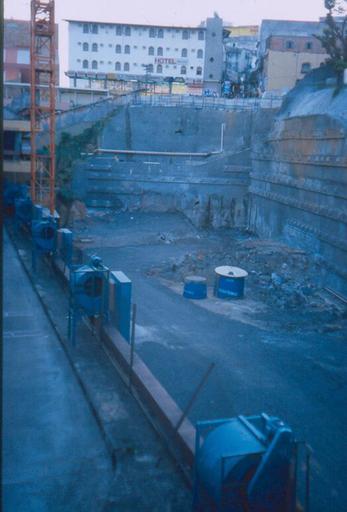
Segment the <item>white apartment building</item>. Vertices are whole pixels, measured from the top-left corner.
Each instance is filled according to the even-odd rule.
[[[222,75],[223,57],[222,34],[222,19],[216,17],[207,19],[203,25],[196,27],[155,26],[132,24],[104,23],[87,21],[67,20],[69,24],[69,70],[67,74],[70,78],[70,85],[74,87],[83,86],[82,77],[94,78],[115,77],[124,80],[142,80],[149,75],[152,80],[160,82],[169,77],[188,83],[205,84],[210,87],[219,87]]]

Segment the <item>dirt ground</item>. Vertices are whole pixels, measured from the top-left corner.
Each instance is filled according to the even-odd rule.
[[[147,276],[157,280],[178,294],[182,294],[184,278],[190,275],[198,275],[206,278],[208,286],[208,298],[197,304],[202,307],[226,316],[261,327],[271,325],[278,329],[291,331],[317,331],[323,333],[347,331],[347,305],[328,291],[324,285],[324,276],[328,270],[319,255],[309,255],[303,250],[291,247],[277,241],[260,239],[252,233],[236,229],[199,230],[180,214],[121,213],[113,210],[88,209],[86,218],[73,224],[81,248],[97,247],[150,246],[156,247],[156,253],[161,252],[161,247],[165,246],[165,257],[145,260],[143,270]],[[212,295],[215,276],[215,268],[221,265],[239,266],[248,272],[244,299],[239,301],[218,299]]]

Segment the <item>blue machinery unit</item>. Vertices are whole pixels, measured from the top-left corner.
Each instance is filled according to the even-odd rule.
[[[295,439],[292,430],[277,418],[263,415],[246,417],[240,416],[236,418],[212,421],[198,422],[196,432],[194,499],[193,506],[194,512],[296,512],[296,502],[298,443]],[[309,463],[306,467],[306,492],[305,507],[308,511],[308,493]],[[206,435],[202,444],[202,434]]]
[[[28,187],[24,184],[15,183],[11,182],[4,182],[3,202],[6,213],[11,216],[15,213],[15,201],[19,199],[24,199],[27,195],[28,191]]]
[[[108,317],[109,270],[102,262],[100,258],[96,256],[92,256],[89,263],[76,269],[71,268],[70,275],[70,296],[68,332],[69,338],[74,344],[75,340],[76,324],[78,319],[84,316],[94,319],[98,318],[102,320]]]
[[[15,211],[15,221],[17,225],[24,226],[26,228],[30,228],[33,216],[33,203],[29,197],[19,197],[14,199]]]
[[[45,212],[46,210],[39,205],[34,205],[32,210],[33,212],[33,219],[31,224],[32,238],[32,265],[34,272],[36,270],[38,256],[48,255],[53,256],[55,252],[57,239],[58,219],[49,215],[45,216]]]

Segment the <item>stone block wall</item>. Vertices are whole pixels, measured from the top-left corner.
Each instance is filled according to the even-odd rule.
[[[327,264],[326,280],[324,284],[347,294],[347,121],[340,106],[343,97],[347,100],[347,91],[340,91],[340,98],[334,97],[332,88],[324,92],[326,103],[322,102],[322,91],[317,91],[316,103],[314,99],[315,91],[304,91],[286,106],[285,110],[278,116],[269,132],[253,146],[252,157],[252,170],[250,176],[250,199],[249,226],[261,236],[284,239],[289,244],[301,247],[323,258]],[[298,108],[301,100],[302,108]]]

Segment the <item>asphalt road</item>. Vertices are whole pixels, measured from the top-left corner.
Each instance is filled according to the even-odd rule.
[[[347,511],[346,450],[346,345],[341,335],[318,334],[314,332],[296,333],[273,329],[270,321],[268,329],[261,329],[203,309],[197,303],[185,299],[160,283],[157,279],[146,275],[145,270],[189,249],[189,244],[155,245],[130,246],[132,236],[128,247],[103,248],[96,251],[112,269],[124,271],[133,281],[134,299],[138,306],[138,322],[136,334],[137,351],[181,407],[185,405],[197,383],[210,362],[216,362],[216,368],[190,414],[190,419],[194,422],[198,420],[230,417],[240,414],[256,414],[264,412],[278,416],[291,426],[300,440],[306,440],[313,448],[311,512],[343,512]]]

